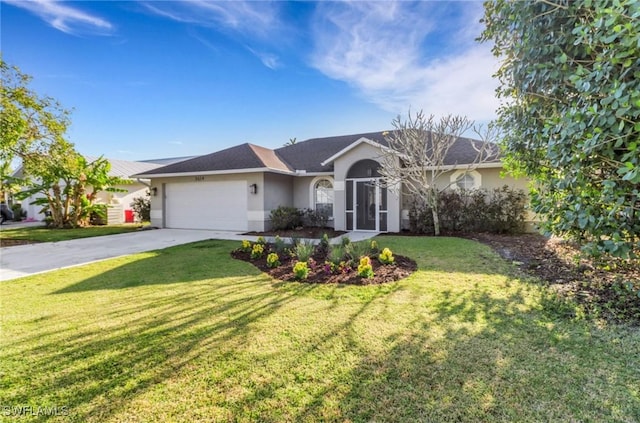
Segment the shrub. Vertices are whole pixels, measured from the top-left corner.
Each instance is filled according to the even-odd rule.
[[[341,238],[341,245],[342,247],[346,247],[347,245],[351,243],[351,241],[348,236],[347,237],[346,235]]]
[[[345,247],[346,256],[352,260],[357,262],[360,258],[365,256],[369,256],[371,253],[370,243],[366,242],[352,242]]]
[[[247,253],[251,252],[252,248],[251,242],[247,240],[243,240],[241,245],[240,250]]]
[[[274,249],[278,254],[282,254],[285,250],[286,248],[286,244],[282,238],[276,235],[274,239]]]
[[[526,194],[521,190],[515,190],[507,186],[490,190],[483,189],[463,190],[448,190],[440,193],[438,206],[441,230],[447,232],[480,232],[503,233],[518,233],[524,231],[524,223],[526,200]],[[418,199],[412,202],[409,212],[410,231],[417,233],[434,234],[432,211],[428,205]]]
[[[264,246],[261,244],[256,243],[255,245],[254,243],[251,253],[251,259],[258,259],[263,256],[264,250]]]
[[[274,230],[282,230],[293,229],[302,225],[302,215],[301,211],[293,207],[281,206],[275,209],[270,212],[270,218],[273,231]]]
[[[303,210],[302,209],[302,213],[305,225],[311,227],[315,227],[322,228],[326,227],[329,219],[329,215],[325,212],[308,208]]]
[[[27,212],[23,209],[22,208],[20,203],[14,203],[11,208],[13,212],[14,217],[13,220],[17,222],[17,221],[21,221],[25,218],[27,217]]]
[[[267,242],[266,241],[264,237],[263,236],[259,236],[256,241],[257,244],[266,245]]]
[[[388,248],[384,248],[380,254],[379,253],[378,259],[381,263],[385,265],[389,265],[394,263],[395,259],[393,256],[392,251]]]
[[[309,269],[307,264],[306,261],[299,261],[297,262],[296,262],[293,268],[293,272],[297,280],[306,280],[308,276],[309,272]]]
[[[276,253],[270,253],[267,257],[266,263],[269,268],[275,268],[281,265],[278,254]]]
[[[338,265],[344,260],[345,254],[344,248],[342,246],[336,245],[338,246],[332,246],[327,256],[328,260],[328,261],[337,266]]]
[[[376,240],[372,240],[370,244],[370,252],[371,250],[372,254],[376,254],[379,252],[379,248],[378,244]]]
[[[294,246],[294,252],[299,261],[303,261],[305,262],[309,260],[315,249],[315,247],[313,243],[309,241],[303,241]]]
[[[108,216],[107,209],[108,206],[105,204],[95,204],[91,206],[91,211],[89,217],[89,223],[96,226],[103,225],[108,225],[107,216]]]
[[[135,197],[130,205],[130,206],[136,215],[138,220],[147,222],[150,221],[150,212],[151,208],[150,199],[150,193],[147,189],[145,197]]]
[[[320,246],[323,248],[328,249],[330,245],[330,241],[329,237],[325,232],[322,237],[320,242]]]
[[[359,276],[363,278],[373,278],[374,274],[373,269],[371,263],[371,259],[367,256],[363,256],[360,260],[357,270],[358,277]]]

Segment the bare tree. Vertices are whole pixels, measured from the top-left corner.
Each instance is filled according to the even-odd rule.
[[[480,164],[497,160],[500,151],[491,140],[496,139],[494,126],[478,127],[465,116],[448,115],[438,119],[434,115],[426,116],[420,111],[413,115],[410,110],[405,121],[399,115],[392,123],[394,130],[384,134],[389,148],[383,149],[380,172],[388,188],[413,197],[432,208],[435,235],[440,236],[440,223],[438,206],[440,193],[451,186],[452,182],[436,185],[442,175],[455,169],[464,169],[469,172],[477,168]],[[460,164],[453,161],[450,152],[453,147],[466,147],[457,143],[468,143],[470,147],[466,150],[472,152],[473,157]],[[473,140],[460,137],[470,129],[480,138]]]

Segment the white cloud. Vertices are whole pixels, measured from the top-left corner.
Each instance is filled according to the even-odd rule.
[[[179,2],[157,2],[143,1],[142,4],[153,13],[178,22],[188,23],[202,27],[213,28],[222,32],[231,31],[235,36],[239,35],[251,41],[257,39],[266,40],[269,44],[273,39],[274,33],[282,30],[286,25],[280,21],[277,3],[265,1],[246,1],[240,0],[230,1],[184,0]],[[277,55],[246,46],[247,50],[255,56],[267,67],[271,69],[281,68],[281,62]],[[191,35],[209,49],[215,52],[218,50],[216,46],[192,30]]]
[[[75,35],[88,31],[93,33],[108,34],[113,30],[113,25],[108,21],[57,1],[49,0],[3,0],[7,3],[17,7],[25,9],[41,18],[53,27],[68,34]]]
[[[487,46],[478,45],[473,39],[479,34],[478,19],[482,4],[466,4],[462,7],[452,8],[443,3],[413,3],[401,2],[348,2],[320,4],[316,12],[313,31],[315,46],[311,60],[312,65],[331,78],[344,81],[354,87],[369,101],[388,111],[403,113],[410,107],[439,115],[451,113],[462,114],[479,121],[493,119],[498,102],[493,94],[496,84],[491,77],[497,65]]]
[[[143,1],[141,2],[150,12],[180,22],[190,23],[202,26],[213,27],[220,29],[231,29],[239,32],[262,36],[278,26],[278,16],[277,9],[271,2],[261,1],[247,1],[241,0],[229,1],[184,0],[177,2],[161,2]]]
[[[278,56],[274,54],[258,51],[247,46],[247,50],[248,50],[259,59],[263,64],[265,66],[270,69],[274,70],[280,68],[281,64]]]

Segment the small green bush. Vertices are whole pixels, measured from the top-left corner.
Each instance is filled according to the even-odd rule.
[[[307,208],[302,210],[303,221],[306,226],[322,228],[326,227],[329,219],[329,215],[322,211]]]
[[[130,206],[140,221],[147,222],[151,220],[150,217],[151,204],[150,197],[150,193],[147,189],[145,197],[135,197],[130,205]]]
[[[261,258],[264,252],[264,246],[261,244],[256,243],[255,245],[254,243],[251,253],[251,259],[255,260]]]
[[[373,278],[375,275],[372,267],[371,260],[368,256],[364,256],[360,259],[357,271],[358,276],[362,277],[363,278]]]
[[[393,255],[391,250],[388,248],[384,248],[380,254],[379,253],[378,259],[382,264],[387,265],[393,264],[395,261],[395,259]]]
[[[94,226],[107,225],[108,223],[107,218],[108,214],[107,209],[108,206],[105,204],[95,204],[91,206],[91,210],[89,219],[89,223]]]
[[[252,246],[251,242],[247,240],[243,240],[241,245],[240,250],[247,253],[251,252],[252,248]]]
[[[266,263],[269,268],[275,268],[277,267],[281,264],[279,260],[279,257],[277,253],[270,253],[267,257]]]
[[[279,207],[271,211],[270,214],[271,225],[273,230],[282,230],[293,229],[302,225],[302,212],[295,207],[280,206]]]
[[[329,262],[337,266],[343,261],[345,257],[345,253],[344,248],[340,245],[335,245],[330,248],[327,258]]]
[[[276,235],[274,239],[273,248],[278,254],[282,254],[285,250],[286,248],[286,244],[283,239],[279,236]]]
[[[315,247],[313,243],[309,241],[303,241],[295,245],[293,250],[295,254],[299,261],[303,261],[305,262],[309,260],[315,249]]]
[[[305,280],[308,278],[309,270],[308,266],[306,261],[299,261],[294,264],[293,271],[294,275],[297,280]]]
[[[345,253],[347,257],[356,262],[360,260],[361,257],[367,256],[371,255],[370,243],[365,241],[366,242],[352,242],[348,244],[345,248]]]
[[[11,208],[13,212],[14,217],[13,218],[14,221],[21,221],[27,217],[27,212],[23,209],[22,208],[20,203],[14,203]]]

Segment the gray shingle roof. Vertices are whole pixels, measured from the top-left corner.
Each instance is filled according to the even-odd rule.
[[[290,170],[285,163],[283,163],[275,156],[271,150],[270,150],[247,143],[216,152],[175,163],[146,172],[142,175],[166,174],[198,172],[217,171],[236,170],[257,169],[268,168],[278,170]]]
[[[304,170],[308,172],[333,172],[333,163],[328,163],[323,167],[321,163],[343,150],[362,138],[368,139],[384,146],[388,146],[382,131],[311,139],[272,150],[247,143],[209,154],[172,164],[149,171],[142,174],[150,176],[162,174],[171,174],[197,172],[221,171],[268,168],[274,170],[287,171]],[[472,162],[477,154],[472,144],[480,141],[460,137],[451,148],[445,161],[445,165],[467,164]]]
[[[275,152],[294,169],[305,170],[308,172],[328,172],[333,171],[333,163],[322,166],[322,162],[339,152],[363,137],[386,146],[387,144],[381,132],[366,133],[311,139],[276,149]]]

